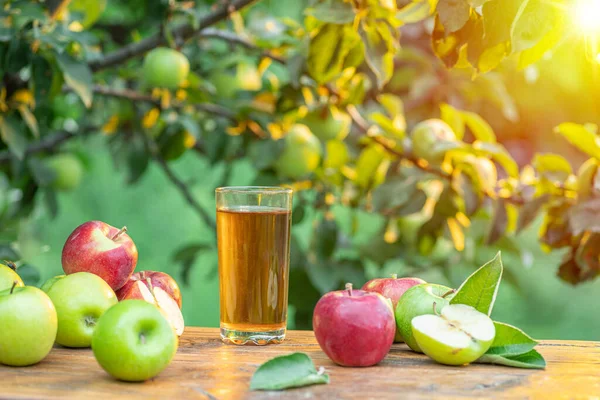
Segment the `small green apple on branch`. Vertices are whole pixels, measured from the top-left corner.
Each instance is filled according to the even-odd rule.
[[[325,294],[316,305],[313,318],[313,329],[320,347],[330,359],[338,365],[350,367],[365,367],[375,365],[384,359],[394,342],[405,342],[412,351],[423,353],[439,363],[454,366],[475,363],[488,363],[520,368],[541,369],[546,365],[544,358],[533,348],[539,343],[517,328],[504,323],[494,321],[490,318],[503,273],[501,257],[499,252],[496,257],[469,276],[457,290],[440,285],[427,283],[417,278],[392,278],[375,279],[366,283],[361,290],[353,290],[351,284],[346,284],[346,289]],[[258,368],[251,381],[251,390],[276,390],[319,383],[329,383],[329,378],[322,369],[317,371],[307,355],[296,353],[272,359]]]

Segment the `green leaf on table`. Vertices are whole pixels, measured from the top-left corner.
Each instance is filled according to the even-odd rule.
[[[561,135],[574,146],[585,153],[600,160],[600,137],[585,125],[567,122],[559,125],[554,129],[555,132]]]
[[[514,356],[530,352],[539,343],[521,330],[511,325],[499,322],[494,322],[496,333],[493,343],[486,353],[488,355]]]
[[[503,268],[500,252],[493,259],[481,267],[466,279],[457,291],[455,295],[450,302],[450,304],[465,304],[473,307],[479,311],[487,315],[491,314],[502,276]]]
[[[91,108],[93,94],[92,93],[92,88],[93,80],[91,70],[85,62],[79,61],[71,57],[64,53],[56,55],[56,59],[61,70],[62,70],[64,79],[67,85],[72,88],[75,93],[79,96],[87,108]]]
[[[324,22],[336,24],[342,24],[354,22],[355,14],[352,6],[349,2],[345,2],[338,0],[324,0],[326,1],[316,4],[314,7],[307,9],[306,14]]]
[[[27,141],[24,130],[19,122],[11,116],[0,117],[0,137],[4,143],[8,146],[11,152],[19,159],[23,159],[27,145]]]
[[[293,353],[288,355],[276,357],[266,362],[259,367],[251,378],[250,386],[250,390],[279,390],[316,384],[325,384],[329,383],[329,376],[323,373],[323,370],[317,371],[312,361],[309,356],[303,353]]]
[[[542,355],[533,349],[526,353],[517,355],[507,355],[485,354],[476,361],[476,363],[494,364],[527,369],[543,369],[546,367],[546,363]]]

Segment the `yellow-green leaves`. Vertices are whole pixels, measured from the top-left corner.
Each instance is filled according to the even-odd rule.
[[[473,112],[459,110],[447,104],[442,104],[440,107],[442,120],[448,123],[453,129],[458,139],[460,139],[464,136],[465,126],[468,127],[471,132],[476,139],[482,142],[495,143],[496,141],[496,137],[490,125],[481,117],[477,114]]]
[[[7,144],[10,150],[17,158],[21,159],[24,157],[27,141],[24,130],[17,120],[11,116],[6,115],[4,116],[0,116],[0,136],[3,142]]]
[[[396,15],[396,18],[406,24],[418,22],[427,18],[434,12],[436,6],[437,0],[414,0],[409,4],[408,4],[399,10]]]
[[[517,327],[503,323],[494,322],[496,333],[494,341],[484,356],[477,360],[478,363],[485,363],[502,365],[530,369],[543,369],[546,365],[544,358],[533,348],[539,343]]]
[[[86,63],[75,59],[65,53],[56,54],[56,60],[61,70],[62,70],[65,82],[81,99],[87,108],[91,108],[93,95],[92,92],[92,72]]]
[[[357,43],[360,39],[358,35],[351,25],[347,24],[344,25],[328,23],[323,25],[319,30],[315,37],[311,40],[309,47],[309,54],[307,62],[308,71],[312,78],[319,83],[323,84],[332,80],[342,72],[345,60],[351,50]]]
[[[561,135],[574,146],[583,152],[600,160],[600,138],[592,126],[573,123],[567,122],[569,123],[563,123],[555,128],[555,132]]]
[[[503,269],[500,253],[498,253],[494,259],[487,263],[476,271],[463,282],[450,302],[450,304],[466,304],[489,316],[491,314],[498,290],[502,275]]]
[[[471,9],[468,0],[438,0],[437,11],[441,22],[447,32],[455,32],[462,28],[468,20],[470,15]]]
[[[377,79],[377,84],[380,89],[392,77],[393,71],[393,60],[398,46],[398,42],[395,36],[397,33],[386,21],[373,20],[361,23],[359,32],[365,47],[365,59],[369,67],[373,72]]]

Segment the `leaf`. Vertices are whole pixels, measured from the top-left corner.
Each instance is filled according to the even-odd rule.
[[[30,130],[35,138],[39,138],[39,129],[37,120],[33,113],[29,109],[26,105],[20,105],[18,108],[19,111],[23,120]]]
[[[495,161],[502,166],[502,167],[510,177],[518,178],[519,174],[519,169],[518,165],[507,150],[501,144],[495,143],[488,143],[477,141],[473,143],[473,147],[492,157],[491,158]]]
[[[312,361],[309,356],[303,353],[293,353],[288,355],[275,357],[258,367],[251,379],[250,386],[250,390],[279,390],[316,384],[329,384],[329,376],[321,371],[316,370]]]
[[[523,2],[518,14],[513,23],[511,29],[511,48],[513,53],[529,49],[533,47],[544,38],[547,33],[554,29],[559,22],[557,20],[562,18],[562,14],[556,6],[543,0],[529,0]]]
[[[475,113],[472,112],[462,111],[463,120],[477,140],[484,142],[492,143],[496,143],[496,137],[490,125],[481,117]]]
[[[418,22],[423,20],[427,18],[433,14],[435,8],[436,2],[431,0],[417,0],[419,1],[414,1],[399,10],[396,14],[396,18],[406,24]]]
[[[600,221],[597,217],[600,212],[600,198],[596,198],[582,203],[579,203],[570,208],[569,213],[569,225],[574,236],[576,236],[586,231],[596,232],[600,232]]]
[[[366,62],[377,78],[377,84],[380,89],[389,81],[393,74],[394,67],[393,62],[394,56],[396,52],[396,44],[391,32],[388,24],[383,21],[376,22],[367,24],[363,22],[360,26],[359,33],[363,41],[365,48],[365,58]]]
[[[63,73],[64,79],[67,85],[73,89],[81,99],[84,104],[87,108],[91,108],[93,95],[92,90],[93,80],[91,71],[86,62],[79,61],[71,57],[64,53],[60,53],[56,57],[58,64]]]
[[[555,133],[562,135],[569,142],[580,150],[589,155],[598,159],[600,159],[600,139],[596,133],[588,129],[586,126],[568,122],[559,125],[554,129]]]
[[[550,196],[546,194],[529,201],[525,202],[519,211],[519,214],[516,232],[518,233],[530,225],[535,219],[538,215],[541,209],[545,204],[548,200]]]
[[[354,21],[355,15],[354,11],[350,3],[337,0],[326,0],[323,2],[319,3],[306,11],[306,14],[311,16],[321,21],[329,23],[338,24],[352,23]]]
[[[337,224],[334,219],[324,219],[316,228],[313,240],[315,249],[319,257],[326,259],[330,258],[334,252],[337,244],[339,232]]]
[[[486,355],[492,354],[506,356],[513,356],[526,353],[532,350],[539,343],[521,330],[511,325],[499,322],[494,322],[496,333],[493,343],[486,353]]]
[[[510,356],[506,356],[490,354],[491,355],[485,354],[475,362],[477,363],[481,363],[501,365],[520,368],[531,369],[543,369],[546,367],[546,363],[542,355],[535,350],[532,350],[524,354]]]
[[[27,140],[24,132],[19,123],[11,116],[7,115],[0,118],[0,136],[7,145],[12,153],[19,159],[23,159],[27,145]]]
[[[383,213],[387,215],[394,214],[394,210],[398,209],[406,205],[411,199],[412,201],[417,189],[417,178],[413,176],[414,177],[399,177],[387,180],[373,191],[372,196],[372,203],[373,211]]]
[[[469,19],[471,8],[467,0],[439,0],[437,7],[437,12],[441,22],[447,32],[456,32],[464,26]]]
[[[367,189],[375,187],[384,181],[386,172],[389,165],[389,161],[386,157],[386,151],[378,144],[374,144],[362,150],[356,164],[356,168],[357,174],[355,180],[360,187]]]
[[[462,140],[464,136],[465,130],[465,124],[461,112],[450,105],[445,103],[440,104],[441,119],[451,127],[455,134],[458,140]]]
[[[518,68],[522,69],[538,61],[549,51],[557,45],[564,36],[564,32],[565,26],[563,18],[558,18],[551,30],[532,47],[521,52],[519,56]]]
[[[458,221],[454,218],[448,218],[446,222],[449,230],[452,241],[456,250],[459,251],[463,251],[465,244],[465,236],[461,226]]]
[[[502,275],[503,269],[500,252],[492,260],[481,267],[466,279],[457,291],[455,295],[450,302],[450,304],[466,304],[489,316],[491,314],[498,290]]]
[[[313,79],[322,84],[330,81],[340,74],[343,68],[345,59],[359,39],[352,27],[347,25],[331,24],[325,24],[310,42],[309,49],[309,54],[307,62],[309,73]]]
[[[532,165],[535,169],[535,170],[548,179],[555,181],[564,182],[573,173],[571,165],[564,157],[556,154],[538,154],[535,155]]]
[[[486,244],[492,244],[496,242],[503,237],[506,233],[507,228],[508,224],[508,218],[506,204],[505,200],[501,199],[495,199],[494,214],[493,218],[491,222],[490,230],[486,240]]]
[[[259,170],[263,170],[269,168],[274,164],[281,154],[285,145],[284,140],[259,140],[251,143],[248,149],[248,156],[252,161],[254,166]]]

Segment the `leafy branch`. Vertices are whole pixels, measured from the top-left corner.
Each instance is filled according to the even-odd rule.
[[[231,14],[255,2],[257,0],[233,0],[224,2],[213,11],[199,19],[196,24],[182,24],[172,29],[170,33],[175,38],[185,40],[192,38],[206,28],[211,26],[227,18]],[[167,44],[167,39],[160,33],[121,48],[107,55],[102,59],[89,63],[90,69],[94,72],[120,64],[130,59],[141,55],[159,46]]]
[[[200,38],[212,38],[219,39],[225,41],[234,45],[238,45],[245,48],[250,50],[257,51],[262,50],[261,55],[281,64],[286,64],[287,60],[284,58],[274,54],[268,51],[264,51],[249,40],[238,35],[232,32],[212,28],[208,28],[199,33]]]

